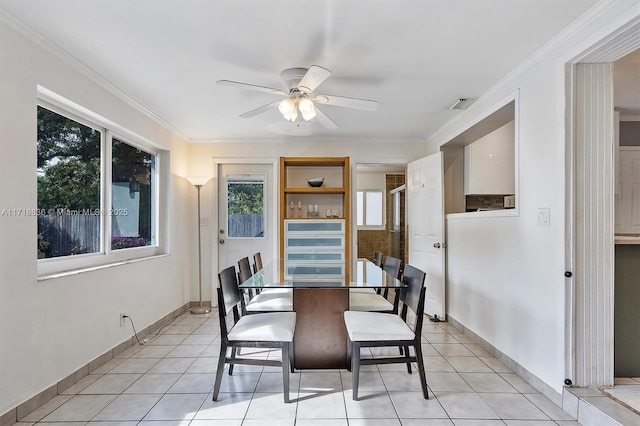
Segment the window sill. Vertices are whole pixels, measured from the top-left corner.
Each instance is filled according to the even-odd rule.
[[[37,277],[37,281],[43,281],[66,277],[99,270],[140,262],[166,257],[171,254],[161,254],[138,258],[114,262],[101,265],[90,266],[66,271],[44,274]]]

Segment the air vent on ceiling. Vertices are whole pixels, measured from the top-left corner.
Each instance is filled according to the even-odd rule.
[[[463,110],[468,108],[477,98],[458,98],[447,108],[450,110]]]

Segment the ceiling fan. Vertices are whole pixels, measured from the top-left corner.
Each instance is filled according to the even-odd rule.
[[[321,125],[329,129],[337,129],[338,125],[318,108],[316,104],[351,108],[369,111],[377,111],[378,105],[377,101],[339,96],[320,94],[311,94],[332,74],[329,70],[313,64],[308,68],[292,68],[284,70],[281,74],[280,78],[286,90],[281,90],[268,87],[228,80],[219,80],[216,84],[231,86],[255,91],[259,91],[286,97],[286,99],[275,101],[239,115],[243,118],[250,118],[265,112],[276,106],[286,120],[293,122],[298,118],[298,111],[305,121],[309,121],[315,117]]]

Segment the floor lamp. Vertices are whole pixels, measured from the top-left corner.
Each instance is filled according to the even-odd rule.
[[[191,314],[203,314],[208,313],[212,310],[207,307],[203,307],[202,300],[202,282],[201,259],[201,229],[200,195],[200,189],[212,178],[204,176],[198,176],[194,177],[188,177],[187,180],[197,188],[197,215],[198,219],[197,223],[198,229],[198,273],[199,295],[199,306],[190,309]]]

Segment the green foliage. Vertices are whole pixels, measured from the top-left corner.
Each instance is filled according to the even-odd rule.
[[[37,163],[39,172],[38,181],[38,209],[51,209],[64,208],[68,209],[99,208],[100,192],[100,132],[61,115],[57,114],[42,107],[38,107],[38,128]]]
[[[99,209],[100,195],[100,167],[99,160],[94,159],[85,163],[75,158],[67,158],[48,168],[45,174],[38,177],[38,208],[47,210],[52,208],[79,209]]]
[[[262,214],[264,209],[263,188],[263,184],[249,183],[230,183],[228,186],[228,214]]]

